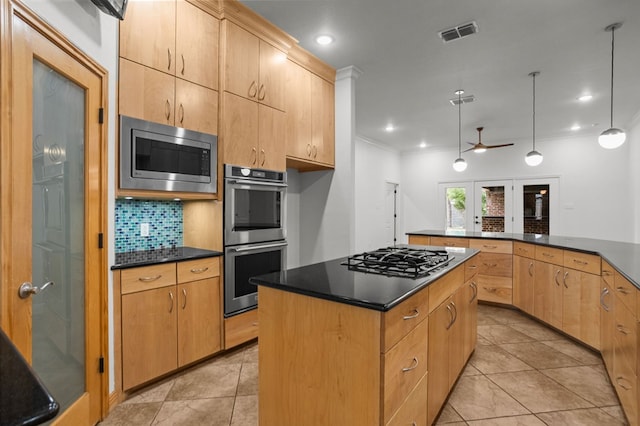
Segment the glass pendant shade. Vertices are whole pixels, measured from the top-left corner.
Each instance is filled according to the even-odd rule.
[[[619,147],[624,144],[626,138],[626,134],[623,130],[615,128],[610,128],[599,134],[598,141],[601,146],[606,149],[614,149]]]
[[[454,170],[458,172],[461,172],[467,169],[467,164],[466,162],[462,157],[458,158],[454,161],[453,166]]]
[[[541,153],[535,150],[532,150],[527,154],[525,158],[525,162],[530,166],[536,166],[542,163],[543,159],[543,157]]]

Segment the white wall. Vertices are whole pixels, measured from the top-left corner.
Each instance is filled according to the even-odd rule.
[[[522,142],[514,146],[480,154],[470,153],[463,154],[469,165],[465,172],[459,173],[452,170],[452,163],[458,152],[408,152],[401,155],[402,173],[401,182],[404,187],[405,231],[413,231],[423,229],[442,229],[443,225],[437,221],[434,209],[438,208],[437,191],[438,182],[488,179],[527,178],[560,176],[560,214],[554,234],[559,235],[626,241],[634,241],[632,230],[636,221],[634,213],[636,194],[631,183],[630,160],[630,143],[616,150],[606,150],[599,147],[596,135],[536,142],[536,147],[544,156],[543,164],[534,168],[524,164],[524,156],[531,148],[530,143]]]
[[[387,147],[382,146],[357,137],[355,148],[355,238],[355,253],[393,245],[393,183],[397,184],[397,206],[396,243],[406,243],[406,237],[403,231],[402,216],[402,197],[403,185],[400,185],[400,156],[398,152]]]
[[[115,197],[114,186],[115,146],[115,133],[117,120],[116,111],[116,105],[118,38],[118,19],[105,15],[96,8],[90,0],[24,0],[24,3],[74,44],[108,71],[108,111],[107,115],[108,135],[108,232],[108,265],[114,264],[114,215]],[[109,317],[109,359],[114,360],[113,333],[112,276],[108,273]],[[115,387],[114,378],[114,362],[109,362],[109,390],[113,391]]]
[[[628,137],[626,142],[629,146],[630,151],[629,156],[630,182],[631,181],[630,195],[634,202],[634,227],[633,232],[629,232],[634,235],[634,242],[640,243],[640,167],[637,166],[640,165],[640,110],[636,115],[627,129]]]

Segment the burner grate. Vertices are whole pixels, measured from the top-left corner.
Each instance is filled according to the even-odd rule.
[[[448,264],[452,259],[446,250],[438,250],[420,249],[400,247],[389,247],[354,255],[348,257],[347,261],[343,263],[351,270],[362,272],[386,275],[399,277],[416,278],[427,276],[432,271]]]

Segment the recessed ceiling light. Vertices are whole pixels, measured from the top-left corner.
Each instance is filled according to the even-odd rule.
[[[395,128],[392,124],[388,124],[385,128],[385,129],[387,132],[391,132],[395,130]]]
[[[331,44],[334,40],[332,36],[328,35],[318,35],[315,40],[318,44],[322,45],[326,45]]]
[[[577,124],[573,125],[570,129],[573,131],[576,131],[581,129],[581,126]]]
[[[426,142],[421,142],[419,146],[421,148],[426,148],[427,145]]]
[[[582,102],[586,102],[592,99],[593,97],[593,96],[589,94],[585,94],[578,97],[577,99]]]

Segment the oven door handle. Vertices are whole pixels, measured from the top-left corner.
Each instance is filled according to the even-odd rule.
[[[268,182],[249,180],[226,179],[226,182],[230,184],[237,184],[244,185],[242,184],[253,185],[269,186],[276,187],[285,187],[289,186],[286,183]]]
[[[234,248],[231,249],[235,252],[241,252],[255,250],[260,249],[264,249],[280,247],[286,246],[288,245],[287,241],[282,243],[269,244],[261,245],[244,246],[240,247]]]

